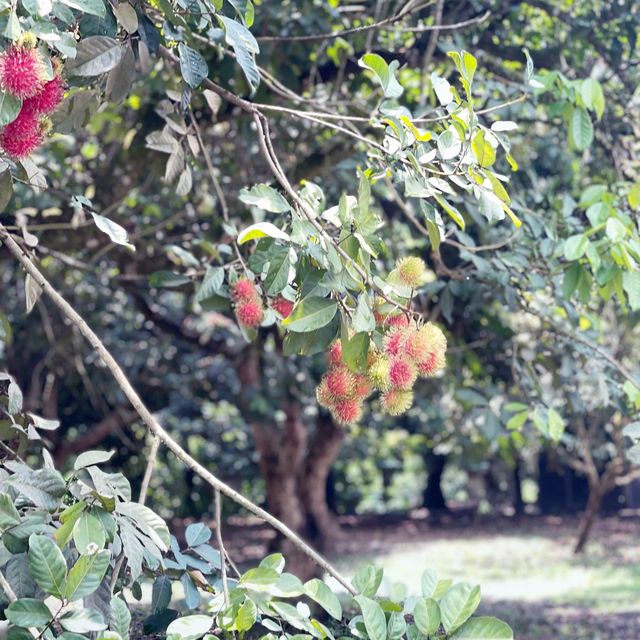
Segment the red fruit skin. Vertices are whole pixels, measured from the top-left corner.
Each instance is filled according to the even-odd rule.
[[[22,99],[33,97],[42,90],[44,83],[44,64],[37,49],[11,45],[0,58],[0,86],[14,96]]]
[[[340,422],[346,424],[352,424],[357,422],[362,416],[362,404],[360,401],[353,399],[348,399],[337,402],[332,412],[335,418]]]
[[[15,160],[23,158],[27,156],[31,153],[42,143],[44,138],[38,118],[33,114],[29,113],[22,109],[16,119],[4,127],[0,133],[0,146],[6,155]]]
[[[343,363],[342,358],[342,346],[340,341],[337,341],[330,345],[328,352],[328,359],[330,367],[338,367]]]
[[[386,338],[385,343],[385,350],[387,354],[393,356],[398,355],[401,351],[402,343],[404,339],[404,333],[400,330],[396,329],[389,333]]]
[[[354,381],[353,377],[346,367],[340,367],[329,370],[325,377],[327,387],[331,394],[337,397],[347,397],[352,393]]]
[[[388,317],[387,322],[388,326],[399,327],[409,327],[409,319],[404,315],[396,315],[394,316]]]
[[[372,387],[370,382],[367,376],[363,374],[356,374],[355,379],[355,383],[354,387],[353,392],[354,397],[358,399],[364,399],[368,397],[372,392]]]
[[[287,318],[291,313],[293,309],[294,303],[282,297],[280,297],[272,302],[272,308],[284,318]]]
[[[242,300],[236,307],[236,316],[241,324],[247,327],[256,327],[260,325],[263,319],[264,311],[259,301],[249,299],[251,300]]]
[[[32,97],[25,100],[23,104],[23,110],[35,114],[51,114],[60,104],[64,97],[64,82],[60,76],[56,76],[44,85],[41,91]]]
[[[393,388],[404,389],[411,387],[415,381],[416,377],[416,371],[413,365],[407,361],[398,358],[393,360],[392,361],[389,368],[389,379]]]
[[[232,298],[237,302],[250,299],[259,298],[258,293],[254,283],[250,280],[246,278],[241,278],[232,285]]]

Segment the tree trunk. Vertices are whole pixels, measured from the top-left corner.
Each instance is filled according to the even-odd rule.
[[[329,542],[340,535],[340,528],[334,515],[330,510],[327,498],[327,486],[329,474],[332,466],[340,451],[345,435],[344,429],[335,424],[328,415],[319,415],[317,422],[316,431],[306,457],[306,464],[300,479],[300,490],[302,501],[307,512],[306,530],[308,535],[321,548],[325,548]]]
[[[604,493],[599,485],[591,484],[589,490],[589,496],[585,510],[579,524],[577,541],[574,547],[574,553],[577,554],[583,551],[590,534],[592,527],[600,509]]]
[[[524,512],[524,504],[522,492],[521,463],[520,459],[516,457],[514,464],[513,475],[513,487],[514,495],[513,504],[515,515],[522,515]]]
[[[439,512],[448,511],[441,485],[442,478],[448,456],[441,454],[436,454],[430,450],[426,457],[427,468],[428,472],[427,484],[423,496],[423,506],[433,512]]]

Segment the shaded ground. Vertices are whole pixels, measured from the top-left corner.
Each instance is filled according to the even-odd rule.
[[[499,616],[511,624],[518,640],[640,640],[640,520],[637,516],[600,519],[584,555],[576,557],[570,552],[577,525],[576,518],[501,518],[489,520],[454,517],[435,523],[419,511],[412,518],[351,518],[343,521],[343,536],[336,544],[332,559],[345,574],[351,574],[364,563],[373,562],[383,567],[389,583],[402,581],[413,594],[417,592],[422,571],[429,566],[435,568],[441,576],[480,583],[483,590],[483,612]],[[225,536],[237,560],[249,561],[263,556],[272,534],[256,522],[244,529],[232,527]]]

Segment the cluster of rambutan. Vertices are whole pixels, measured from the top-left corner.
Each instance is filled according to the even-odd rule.
[[[263,322],[265,309],[259,292],[254,282],[248,278],[242,277],[234,282],[231,286],[231,293],[236,317],[240,325],[246,328],[256,328]],[[288,317],[292,311],[294,304],[280,295],[270,302],[270,307],[283,318]]]
[[[10,45],[0,56],[0,85],[2,89],[23,102],[17,117],[0,130],[0,147],[5,154],[14,160],[26,157],[40,145],[51,128],[51,122],[47,116],[53,112],[63,100],[65,87],[61,74],[61,63],[55,59],[51,61],[54,72],[53,78],[47,81],[46,65],[41,53],[36,46],[36,38],[31,34],[25,34],[18,42]]]
[[[372,393],[373,389],[368,376],[363,373],[351,372],[343,360],[341,343],[337,341],[330,346],[328,353],[329,367],[316,390],[317,399],[320,405],[328,409],[336,421],[345,424],[356,423],[362,416],[364,400]]]
[[[380,391],[382,411],[395,417],[407,411],[413,404],[413,387],[419,376],[433,376],[445,367],[446,336],[433,322],[420,325],[403,315],[385,316],[376,313],[379,326],[387,328],[381,347],[371,346],[369,353],[366,373],[352,373],[343,361],[340,341],[333,343],[329,350],[329,368],[316,390],[317,399],[320,404],[329,410],[337,421],[348,424],[357,422],[362,415],[363,401],[375,390]]]

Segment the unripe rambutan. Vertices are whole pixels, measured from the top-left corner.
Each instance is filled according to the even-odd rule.
[[[288,300],[283,297],[278,297],[271,303],[271,307],[281,316],[286,319],[291,313],[293,309],[294,303]]]
[[[319,404],[325,408],[330,409],[334,406],[334,402],[335,398],[330,392],[327,386],[326,377],[320,383],[316,389],[316,398]]]
[[[436,374],[446,366],[445,354],[447,345],[446,337],[440,328],[429,322],[419,329],[420,338],[420,343],[427,346],[424,352],[418,359],[418,369],[420,374],[424,376],[431,376]]]
[[[25,100],[23,104],[23,110],[35,114],[51,114],[60,104],[64,97],[64,80],[56,74],[53,79],[45,83],[40,92],[32,97]]]
[[[243,300],[258,299],[259,295],[255,285],[250,279],[244,277],[239,279],[231,285],[231,291],[233,300],[237,302]]]
[[[392,359],[389,368],[389,379],[391,387],[395,389],[407,389],[412,387],[417,377],[417,371],[415,366],[409,361],[400,357]]]
[[[25,41],[22,45],[11,44],[0,57],[0,84],[2,88],[18,98],[22,99],[31,97],[37,94],[42,90],[45,80],[45,65],[39,52],[35,47],[29,46],[30,42]]]
[[[400,259],[396,264],[396,272],[401,282],[406,285],[412,288],[415,288],[421,285],[426,270],[426,266],[423,260],[417,257],[411,256]]]
[[[381,400],[383,411],[393,416],[397,416],[406,412],[413,405],[413,392],[409,390],[403,390],[395,389],[388,391],[381,396]]]
[[[431,349],[431,340],[428,334],[421,329],[415,329],[407,333],[403,346],[403,351],[406,356],[416,362],[422,362],[429,353]]]
[[[332,411],[332,414],[337,421],[344,424],[352,424],[357,422],[361,418],[363,409],[362,402],[356,399],[346,399],[337,401]]]
[[[339,366],[343,364],[342,355],[342,345],[340,341],[336,339],[330,346],[327,354],[328,362],[330,367],[335,367]]]
[[[325,378],[328,390],[331,394],[337,398],[345,398],[352,395],[355,383],[354,376],[345,365],[339,367],[330,369],[327,373]]]
[[[383,391],[389,388],[390,384],[389,374],[390,368],[390,359],[384,355],[379,355],[369,367],[367,372],[369,379],[375,388]]]
[[[372,385],[367,375],[359,373],[354,376],[355,383],[354,384],[353,393],[354,397],[360,399],[364,399],[368,397],[372,392]]]
[[[36,116],[21,110],[17,118],[2,129],[0,133],[0,147],[6,155],[13,159],[20,159],[26,157],[31,153],[43,142],[44,136],[43,126]]]
[[[242,299],[236,306],[235,312],[238,320],[241,324],[247,327],[256,327],[260,325],[263,319],[264,312],[260,301],[256,299]]]

